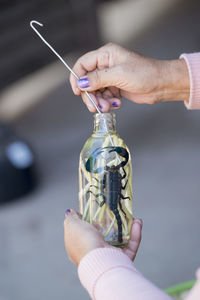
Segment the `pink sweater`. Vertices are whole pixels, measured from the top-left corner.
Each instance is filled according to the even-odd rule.
[[[140,272],[136,270],[132,262],[120,249],[110,248],[99,248],[90,252],[84,257],[82,259],[79,265],[78,270],[79,277],[82,284],[88,291],[92,299],[99,300],[171,300],[173,299],[142,276]],[[200,109],[200,53],[194,53],[192,54],[182,54],[181,57],[185,59],[188,67],[190,78],[190,95],[189,102],[185,103],[186,107],[189,109]],[[197,274],[197,282],[187,299],[188,300],[200,300],[200,268]]]

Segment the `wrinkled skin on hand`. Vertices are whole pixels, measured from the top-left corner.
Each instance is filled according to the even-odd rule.
[[[168,60],[160,60],[147,57],[133,51],[128,50],[115,44],[110,43],[98,49],[87,53],[78,59],[73,68],[79,77],[88,79],[90,85],[86,88],[80,88],[76,79],[70,74],[70,82],[75,95],[81,95],[84,102],[91,112],[95,112],[96,110],[83,91],[91,92],[91,95],[96,103],[101,109],[102,112],[107,112],[111,109],[121,108],[122,102],[121,98],[126,98],[136,103],[143,104],[152,104],[163,101],[188,101],[190,90],[189,76],[186,64],[184,59]]]

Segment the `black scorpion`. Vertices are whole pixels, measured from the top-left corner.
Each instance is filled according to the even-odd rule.
[[[104,171],[103,180],[98,180],[94,178],[100,185],[100,187],[94,185],[90,185],[90,187],[95,186],[93,187],[100,188],[100,193],[96,194],[89,190],[88,193],[92,193],[96,198],[102,197],[103,201],[98,204],[102,207],[107,201],[108,208],[115,214],[118,227],[118,242],[121,243],[123,242],[122,233],[122,222],[120,214],[119,215],[118,205],[126,217],[126,215],[122,208],[121,199],[130,199],[130,197],[126,197],[122,194],[122,190],[125,190],[128,182],[128,178],[123,186],[122,180],[126,178],[126,173],[123,167],[128,163],[129,155],[126,149],[122,147],[114,147],[110,146],[110,147],[97,148],[91,155],[86,162],[85,166],[87,171],[93,173],[100,173]],[[111,167],[107,166],[96,168],[96,163],[98,156],[106,150],[110,153],[115,152],[126,160],[121,161],[117,166],[113,165]],[[124,173],[122,177],[120,172],[121,167]]]

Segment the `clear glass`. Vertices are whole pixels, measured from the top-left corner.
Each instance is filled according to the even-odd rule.
[[[79,173],[79,206],[83,219],[96,226],[102,234],[105,241],[112,245],[122,247],[126,246],[130,238],[130,233],[132,225],[133,210],[132,209],[132,169],[130,152],[124,141],[120,138],[115,129],[115,115],[110,113],[103,114],[94,114],[94,130],[91,136],[86,142],[80,154]]]

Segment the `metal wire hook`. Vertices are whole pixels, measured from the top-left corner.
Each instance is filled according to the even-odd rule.
[[[73,75],[77,80],[79,79],[78,75],[74,72],[64,60],[55,50],[43,37],[39,32],[34,26],[33,24],[36,24],[42,27],[43,27],[43,24],[35,20],[32,20],[30,23],[31,28],[33,29],[40,38],[51,50],[60,60],[65,66]],[[103,114],[100,110],[95,102],[91,96],[86,90],[85,93],[94,106],[98,112],[98,113],[102,115]],[[112,145],[113,147],[114,145],[114,144],[108,129],[107,126],[105,119],[104,120],[105,128],[108,134],[110,141]],[[118,159],[121,163],[121,160],[118,154],[117,155]]]
[[[36,24],[42,27],[43,27],[43,24],[35,20],[32,20],[30,23],[31,28],[33,29],[40,38],[51,50],[60,60],[65,66],[73,75],[78,81],[79,79],[78,75],[74,72],[64,60],[55,50],[44,38],[34,26],[33,24]],[[102,113],[99,109],[95,102],[92,98],[90,94],[86,91],[85,93],[89,99],[93,104],[98,112],[98,113],[102,114]]]

